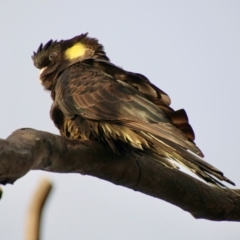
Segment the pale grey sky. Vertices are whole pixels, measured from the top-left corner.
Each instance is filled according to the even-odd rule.
[[[43,90],[38,80],[38,70],[34,68],[30,57],[42,41],[44,43],[50,39],[66,39],[88,31],[90,36],[98,38],[104,46],[111,61],[127,70],[144,74],[155,84],[170,95],[174,109],[185,108],[196,134],[196,142],[205,154],[205,159],[220,169],[240,187],[239,126],[240,113],[239,109],[240,67],[240,1],[191,1],[142,1],[132,0],[112,1],[108,0],[68,1],[36,1],[24,0],[20,1],[2,0],[0,4],[0,84],[0,109],[1,115],[0,138],[5,138],[14,130],[23,127],[28,127],[58,133],[49,117],[49,112],[51,101],[49,94]],[[43,240],[58,239],[122,239],[126,240],[165,239],[220,239],[240,239],[240,223],[222,222],[214,222],[203,220],[196,220],[188,213],[168,203],[95,178],[76,174],[52,174],[34,170],[11,186],[4,187],[4,195],[0,203],[0,240],[23,239],[24,218],[28,202],[40,176],[46,175],[54,181],[55,188],[44,215]]]

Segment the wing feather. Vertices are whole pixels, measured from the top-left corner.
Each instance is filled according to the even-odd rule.
[[[92,68],[87,65],[72,66],[71,68],[77,68],[82,74],[77,78],[68,78],[69,73],[65,74],[63,73],[56,86],[56,92],[58,92],[56,100],[63,111],[66,115],[79,115],[87,119],[95,121],[102,121],[115,123],[129,127],[135,130],[143,130],[155,135],[156,136],[160,136],[181,146],[186,149],[190,150],[196,154],[201,155],[201,151],[192,142],[188,140],[185,134],[172,124],[164,112],[154,104],[147,99],[137,90],[125,82],[111,78],[103,73]],[[88,71],[92,71],[91,78],[85,78],[83,74]],[[69,87],[72,91],[67,91]],[[61,95],[61,99],[57,97]]]
[[[214,184],[221,185],[214,177],[228,182],[232,184],[234,183],[224,176],[222,172],[204,161],[200,156],[204,156],[201,151],[187,136],[181,129],[185,127],[183,123],[188,121],[187,116],[184,110],[179,110],[179,112],[172,112],[173,115],[171,119],[163,109],[148,98],[135,87],[104,72],[97,69],[86,63],[79,63],[64,71],[59,78],[55,88],[55,101],[65,116],[75,118],[83,119],[89,123],[79,127],[82,132],[86,132],[85,137],[90,135],[92,130],[94,136],[99,135],[99,139],[104,139],[113,150],[116,148],[114,141],[119,140],[126,143],[130,143],[134,147],[138,149],[146,149],[146,152],[152,151],[152,156],[157,154],[163,165],[171,167],[176,167],[168,158],[177,161],[188,168],[203,179]],[[162,104],[166,106],[170,103],[170,99],[165,98],[164,100],[159,100]],[[101,132],[105,135],[100,137]],[[80,73],[78,75],[74,74],[76,72]],[[179,124],[179,128],[174,125]]]
[[[170,97],[163,91],[150,82],[144,75],[127,71],[111,63],[112,62],[96,59],[89,59],[85,62],[88,62],[92,66],[115,78],[127,83],[132,86],[140,92],[151,102],[158,106],[167,115],[174,125],[182,131],[187,137],[190,141],[194,142],[195,136],[194,132],[191,126],[188,121],[187,113],[182,109],[175,111],[170,107],[171,101]]]

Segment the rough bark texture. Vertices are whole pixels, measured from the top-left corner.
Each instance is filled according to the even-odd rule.
[[[32,129],[20,129],[11,134],[6,140],[0,140],[0,181],[2,184],[11,183],[23,176],[30,170],[39,169],[46,171],[64,173],[79,173],[94,176],[111,182],[118,185],[124,186],[129,188],[169,202],[189,212],[196,218],[201,218],[218,221],[226,220],[229,221],[240,221],[240,189],[235,190],[218,188],[206,184],[184,173],[177,170],[166,168],[155,162],[137,155],[133,156],[128,155],[120,156],[114,154],[110,152],[103,146],[95,142],[89,141],[70,141],[56,135]]]

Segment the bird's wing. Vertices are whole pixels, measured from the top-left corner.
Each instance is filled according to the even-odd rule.
[[[128,84],[119,80],[110,77],[102,72],[90,67],[86,64],[77,64],[63,72],[56,85],[56,97],[55,101],[65,115],[70,117],[79,116],[85,119],[117,125],[126,127],[135,131],[155,145],[166,152],[166,155],[182,164],[186,166],[198,175],[207,181],[214,182],[211,177],[209,179],[208,174],[211,174],[220,179],[233,183],[223,175],[222,172],[209,164],[199,157],[200,151],[195,145],[187,139],[186,135],[173,125],[166,116],[163,111],[154,104],[145,98],[144,95]]]
[[[161,101],[161,104],[166,106],[170,106],[171,102],[170,98],[166,93],[150,82],[148,78],[141,74],[127,71],[111,63],[112,62],[96,59],[88,59],[89,64],[90,64],[96,68],[101,70],[119,80],[126,82],[135,88],[146,96],[151,96],[157,98]]]
[[[144,75],[127,71],[115,65],[108,61],[96,59],[88,59],[87,62],[95,68],[99,69],[113,77],[127,83],[132,86],[144,95],[148,100],[156,105],[164,112],[174,125],[184,133],[190,141],[194,142],[195,136],[193,129],[189,123],[187,115],[184,109],[182,109],[175,111],[170,107],[171,101],[170,97],[163,91],[149,81]]]
[[[195,145],[189,141],[183,133],[172,124],[162,110],[148,100],[134,88],[124,82],[115,80],[101,72],[91,68],[86,69],[85,66],[76,66],[71,67],[72,70],[65,71],[61,76],[56,87],[57,98],[58,104],[65,115],[80,115],[85,118],[97,121],[116,122],[120,125],[127,125],[131,122],[135,122],[141,125],[140,129],[144,132],[147,125],[148,127],[148,131],[155,135],[161,134],[163,137],[199,155],[200,150]],[[74,74],[69,74],[68,71],[74,71],[73,68],[78,68],[79,73],[81,70],[81,76],[76,78]],[[80,70],[80,67],[85,68]],[[154,125],[156,127],[150,127]]]

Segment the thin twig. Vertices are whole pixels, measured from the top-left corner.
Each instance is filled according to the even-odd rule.
[[[26,220],[25,239],[28,240],[39,240],[40,238],[41,221],[42,211],[48,197],[52,189],[52,185],[50,181],[46,179],[42,179],[37,188],[35,193],[34,193],[30,203],[28,211]]]

